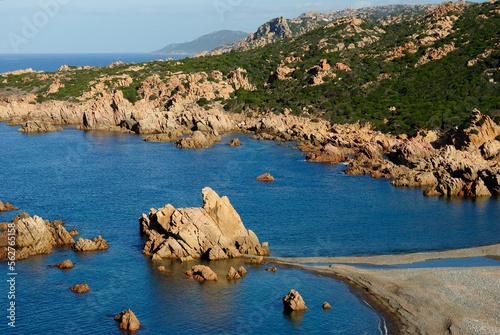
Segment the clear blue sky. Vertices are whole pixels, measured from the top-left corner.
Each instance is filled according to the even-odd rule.
[[[213,31],[225,29],[253,32],[262,24],[271,19],[278,16],[293,18],[304,12],[312,10],[322,11],[339,10],[351,6],[356,8],[374,5],[385,5],[399,3],[415,4],[419,1],[407,0],[395,1],[389,0],[355,1],[349,2],[338,0],[318,2],[307,2],[295,0],[200,0],[171,1],[166,0],[0,0],[0,53],[95,53],[150,52],[161,48],[171,43],[186,42]],[[438,3],[442,1],[430,0],[426,3]]]

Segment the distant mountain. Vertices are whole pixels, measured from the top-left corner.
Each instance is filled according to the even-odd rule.
[[[155,54],[171,54],[188,55],[211,51],[219,46],[236,42],[245,38],[250,34],[240,31],[221,30],[200,37],[190,42],[171,44],[157,51],[153,52]]]

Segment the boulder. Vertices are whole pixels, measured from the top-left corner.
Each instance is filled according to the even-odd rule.
[[[225,277],[229,280],[237,279],[241,279],[242,277],[232,266]]]
[[[327,143],[322,149],[310,152],[306,156],[306,160],[312,162],[327,162],[337,164],[345,160],[345,156],[339,148],[332,145],[333,144]]]
[[[180,148],[202,148],[209,147],[222,140],[219,134],[215,131],[207,132],[196,131],[188,137],[181,139],[174,143],[174,145]]]
[[[69,260],[66,260],[61,263],[56,263],[52,265],[52,267],[56,267],[60,269],[70,269],[74,267],[74,265],[72,261],[68,259]]]
[[[218,278],[219,279],[217,275],[210,267],[202,265],[196,265],[191,268],[191,270],[187,271],[186,274],[187,274],[189,278],[187,279],[195,279],[199,281],[218,281]]]
[[[328,302],[324,302],[322,307],[323,307],[324,310],[330,310],[332,307],[331,306]]]
[[[396,164],[411,167],[416,163],[422,160],[433,157],[437,154],[437,150],[433,148],[431,144],[426,142],[418,141],[414,139],[410,139],[412,140],[405,141],[391,151],[388,156],[391,161]]]
[[[238,274],[242,277],[243,277],[247,274],[247,270],[242,266],[241,265],[238,269]]]
[[[256,180],[260,181],[269,182],[275,181],[274,177],[268,173],[264,173],[266,174],[261,175],[256,178]]]
[[[203,257],[212,260],[239,257],[243,254],[264,255],[269,253],[267,245],[264,249],[253,231],[245,229],[240,217],[229,201],[228,197],[220,197],[209,187],[202,189],[203,203],[203,208],[187,208],[175,209],[171,204],[159,209],[151,209],[149,215],[144,214],[139,219],[141,233],[148,237],[143,253],[150,256],[157,255],[162,258],[173,258],[190,260]]]
[[[102,250],[107,250],[109,247],[106,240],[99,236],[99,237],[92,239],[94,240],[80,238],[75,244],[71,246],[71,249],[77,252],[95,251]]]
[[[71,229],[69,232],[69,234],[73,237],[78,236],[79,234],[77,230],[75,229]]]
[[[168,272],[168,270],[164,267],[166,266],[159,266],[157,269],[157,271],[164,272]]]
[[[283,297],[284,310],[287,311],[307,310],[307,308],[303,299],[300,294],[296,291],[292,289],[287,295]]]
[[[19,208],[15,207],[9,203],[8,202],[4,204],[4,203],[0,201],[0,212],[2,212],[10,210],[19,210]]]
[[[125,330],[132,331],[136,331],[140,329],[140,324],[141,324],[134,313],[129,309],[124,311],[123,311],[118,315],[115,316],[114,319],[119,322],[119,328]]]
[[[84,283],[80,284],[78,284],[74,286],[70,287],[70,290],[76,293],[86,293],[90,291],[90,289],[88,285]]]
[[[233,147],[238,146],[240,146],[244,144],[237,138],[235,138],[231,140],[228,144],[228,145]]]
[[[480,147],[481,153],[481,155],[485,158],[483,159],[489,160],[500,161],[500,141],[494,140],[490,140],[486,142]]]
[[[268,272],[277,272],[277,268],[276,267],[272,267],[265,270]]]

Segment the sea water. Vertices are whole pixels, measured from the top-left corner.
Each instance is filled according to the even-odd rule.
[[[17,70],[24,70],[30,68],[36,71],[55,72],[63,65],[74,66],[93,66],[102,67],[116,62],[131,63],[140,63],[153,61],[167,58],[178,59],[186,56],[172,55],[151,54],[143,53],[100,53],[95,54],[0,54],[0,74]]]
[[[0,325],[1,333],[24,334],[121,334],[112,316],[130,307],[142,323],[140,334],[340,333],[347,334],[379,334],[383,324],[381,317],[345,285],[329,277],[280,266],[277,273],[265,272],[266,266],[246,266],[249,274],[241,281],[229,282],[224,278],[229,268],[243,265],[242,259],[209,263],[222,278],[216,283],[200,283],[187,280],[184,273],[192,264],[167,261],[154,262],[141,254],[144,242],[139,233],[138,216],[169,203],[176,207],[198,207],[202,205],[201,189],[209,185],[221,196],[226,195],[240,215],[247,229],[253,230],[262,242],[267,240],[275,256],[342,256],[384,254],[451,249],[498,243],[500,239],[500,202],[498,198],[470,199],[425,198],[420,189],[396,189],[386,180],[373,179],[366,176],[347,176],[342,171],[343,165],[308,163],[299,151],[278,146],[276,142],[251,140],[246,134],[229,133],[223,136],[223,141],[205,149],[178,149],[170,143],[147,143],[138,135],[78,131],[73,127],[65,127],[64,131],[33,135],[18,133],[16,128],[0,122],[0,173],[1,179],[0,200],[11,202],[22,210],[0,214],[0,221],[9,221],[22,211],[51,220],[63,219],[67,229],[76,228],[85,239],[101,235],[109,241],[110,250],[83,254],[57,248],[53,254],[38,256],[17,263],[17,326],[14,331],[7,326],[7,319]],[[283,314],[282,298],[291,289],[299,290],[309,308],[305,313]],[[74,269],[64,271],[47,266],[69,258],[76,264]],[[68,287],[86,282],[92,291],[79,295],[70,291]],[[267,172],[277,179],[271,183],[257,182],[254,177]],[[8,308],[6,281],[0,300],[1,311]],[[239,147],[231,147],[226,144],[236,136],[245,144]],[[320,307],[325,300],[334,307],[326,312]],[[0,272],[6,279],[8,271],[6,264],[1,263]],[[165,273],[155,270],[162,264],[170,271]]]

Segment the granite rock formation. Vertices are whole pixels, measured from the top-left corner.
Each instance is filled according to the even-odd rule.
[[[239,257],[243,254],[266,255],[269,251],[266,244],[262,246],[254,232],[245,228],[240,217],[226,197],[220,197],[209,187],[202,189],[203,203],[203,208],[185,208],[175,209],[171,204],[159,209],[151,209],[148,215],[144,214],[139,219],[141,233],[149,238],[142,253],[150,256],[154,256],[158,259],[169,258],[185,259],[186,257],[197,258],[203,258],[213,260]]]

